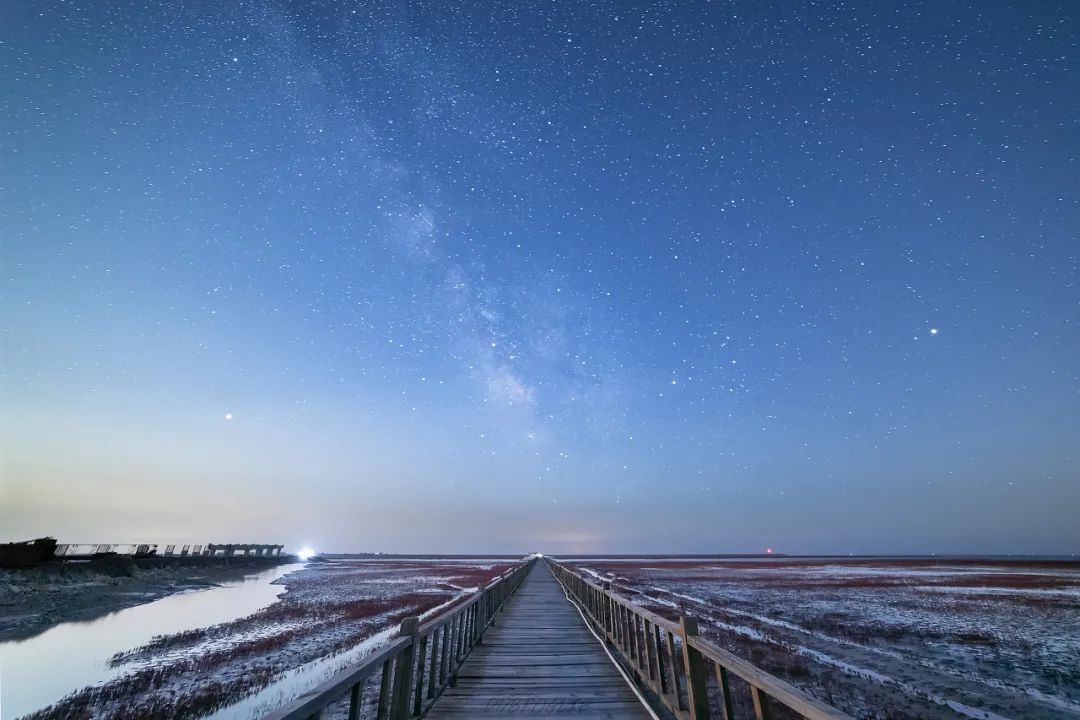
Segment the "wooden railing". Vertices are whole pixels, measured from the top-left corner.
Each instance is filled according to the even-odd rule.
[[[697,618],[684,615],[677,624],[637,605],[610,590],[610,583],[598,584],[556,561],[545,558],[555,577],[580,608],[598,634],[603,637],[638,684],[649,689],[656,699],[681,720],[706,720],[713,717],[734,720],[737,707],[733,700],[731,676],[739,677],[749,685],[750,702],[746,704],[757,720],[769,720],[771,700],[810,720],[851,720],[848,716],[699,636]],[[715,677],[715,684],[709,683],[710,667]]]
[[[318,720],[324,711],[348,699],[348,720],[358,720],[366,700],[378,720],[404,720],[422,715],[447,686],[455,684],[458,669],[473,647],[481,642],[484,631],[493,623],[497,614],[521,584],[535,562],[535,558],[512,568],[478,590],[463,603],[449,611],[421,624],[418,617],[407,618],[401,622],[399,636],[355,666],[344,670],[282,708],[265,716],[263,720]],[[365,690],[375,691],[366,699]]]

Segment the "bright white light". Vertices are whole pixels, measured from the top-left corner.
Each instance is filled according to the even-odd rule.
[[[224,417],[226,419],[225,420],[229,421],[233,419],[233,415],[230,411],[230,413],[226,413]]]
[[[297,557],[301,560],[307,560],[316,555],[315,551],[309,547],[304,547],[297,552]]]
[[[937,328],[931,328],[930,330],[930,334],[933,335],[937,335],[939,331]]]

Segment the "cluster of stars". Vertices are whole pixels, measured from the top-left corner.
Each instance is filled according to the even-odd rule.
[[[625,8],[567,1],[500,11],[454,3],[404,12],[325,1],[306,13],[258,0],[224,7],[65,5],[21,21],[5,51],[5,254],[12,279],[2,297],[13,413],[25,420],[43,406],[109,419],[125,398],[148,398],[142,431],[173,432],[187,414],[231,421],[230,442],[302,433],[326,439],[362,497],[384,476],[421,474],[433,489],[479,477],[517,499],[556,497],[566,506],[643,512],[657,488],[693,492],[700,507],[687,527],[706,538],[713,510],[735,500],[784,507],[859,497],[870,515],[892,511],[873,499],[884,482],[961,493],[971,479],[1014,482],[1003,467],[1031,467],[1032,477],[1066,477],[1077,403],[1078,203],[1074,179],[1080,135],[1066,80],[1076,66],[1077,9],[916,3],[894,8],[731,2]],[[993,441],[1023,415],[1056,428],[1035,443]],[[939,441],[960,426],[1007,457],[971,456]],[[372,437],[379,453],[349,455],[345,438]]]

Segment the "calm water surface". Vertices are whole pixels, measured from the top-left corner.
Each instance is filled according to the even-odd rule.
[[[275,567],[211,589],[182,593],[116,612],[93,621],[64,623],[32,638],[0,643],[0,720],[10,720],[45,707],[71,692],[123,674],[124,669],[109,669],[105,663],[115,653],[143,645],[156,635],[174,633],[230,621],[250,614],[273,603],[286,587],[270,583],[290,572],[302,568],[304,564],[290,564]]]

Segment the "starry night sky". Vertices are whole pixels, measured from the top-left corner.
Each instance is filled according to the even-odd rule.
[[[329,550],[446,551],[1076,552],[1080,542],[1080,6],[1072,2],[410,2],[100,2],[7,2],[0,10],[0,341],[3,353],[0,540],[54,533],[62,542],[277,541]]]

